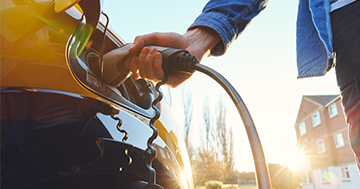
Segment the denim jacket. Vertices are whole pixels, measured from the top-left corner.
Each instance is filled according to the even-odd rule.
[[[333,65],[333,54],[330,12],[330,0],[299,0],[298,14],[297,18],[296,47],[298,74],[298,78],[314,76],[323,76]],[[223,40],[213,48],[211,52],[212,55],[220,55],[224,54],[230,45],[242,32],[254,17],[256,17],[266,6],[269,0],[210,0],[205,6],[202,13],[196,19],[189,29],[201,26],[209,27],[215,30]]]

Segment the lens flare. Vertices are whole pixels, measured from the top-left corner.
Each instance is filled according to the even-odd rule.
[[[287,166],[294,172],[298,171],[305,163],[305,156],[304,152],[296,148],[295,147],[292,151],[291,149],[291,153],[288,154],[288,159],[286,163]]]

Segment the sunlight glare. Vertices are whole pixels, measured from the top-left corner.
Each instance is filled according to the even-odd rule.
[[[286,164],[293,172],[295,172],[301,168],[304,164],[305,156],[304,152],[296,148],[295,148],[291,150],[289,154],[288,152],[288,156]]]

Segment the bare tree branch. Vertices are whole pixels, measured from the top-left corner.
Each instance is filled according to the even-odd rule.
[[[219,100],[217,108],[217,114],[218,112],[216,123],[217,139],[219,150],[221,155],[222,161],[225,165],[228,171],[233,171],[234,167],[234,145],[232,129],[227,126],[226,117],[227,114],[225,106],[221,98]]]
[[[192,96],[192,95],[189,89],[187,88],[182,88],[182,100],[184,115],[184,133],[185,143],[188,149],[189,150],[190,150],[189,145],[190,125],[191,125],[193,111]]]
[[[210,109],[208,97],[205,97],[204,100],[202,108],[203,118],[204,122],[205,134],[205,149],[208,150],[212,149],[212,131],[211,120]]]

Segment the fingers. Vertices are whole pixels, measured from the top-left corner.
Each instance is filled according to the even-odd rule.
[[[144,47],[141,51],[138,57],[138,63],[137,63],[140,75],[143,78],[147,78],[145,72],[145,60],[148,55],[148,54],[150,50],[148,47]]]
[[[175,48],[184,49],[188,46],[188,42],[184,39],[186,39],[183,35],[176,33],[171,32],[161,33],[155,32],[149,34],[138,36],[135,38],[133,43],[129,50],[129,53],[133,54],[139,52],[144,46],[153,45],[170,47]]]
[[[132,60],[130,64],[130,69],[133,73],[133,77],[137,79],[140,77],[146,79],[152,80],[158,82],[162,80],[164,76],[164,73],[162,69],[162,58],[160,53],[158,53],[156,48],[149,49],[148,47],[144,47],[141,51],[138,57],[134,57]]]
[[[155,59],[153,67],[154,69],[154,75],[160,82],[164,77],[164,72],[162,68],[162,57],[160,53],[158,51],[155,55]]]
[[[153,66],[154,68],[155,56],[157,52],[157,50],[156,48],[152,48],[146,57],[144,61],[144,70],[141,70],[141,72],[144,72],[145,77],[149,79],[154,79],[154,78],[158,79],[155,76]]]
[[[144,46],[149,45],[157,44],[158,40],[158,33],[155,32],[155,33],[148,34],[140,36],[137,36],[134,41],[132,46],[131,48],[130,46],[129,53],[133,54],[140,51]]]
[[[129,50],[129,53],[134,54],[140,52],[137,58],[133,58],[129,66],[134,76],[137,80],[140,77],[151,80],[157,82],[161,81],[164,77],[164,73],[162,67],[162,58],[160,53],[158,53],[156,49],[150,49],[145,46],[152,45],[170,47],[174,48],[183,49],[187,49],[190,43],[186,39],[183,35],[175,33],[158,33],[154,33],[148,34],[136,37],[132,45]],[[190,77],[189,74],[177,73],[175,74],[169,75],[169,81],[166,83],[172,87],[176,87]]]
[[[157,82],[158,82],[162,81],[164,77],[164,73],[162,67],[162,57],[160,53],[154,48],[151,49],[147,48],[148,49],[143,49],[139,55],[139,57],[134,57],[131,62],[130,65],[130,70],[132,71],[134,79],[138,79],[141,75],[142,78],[151,80]],[[183,73],[175,73],[170,75],[169,76],[167,84],[167,85],[174,88],[181,84],[191,76],[191,74]]]

